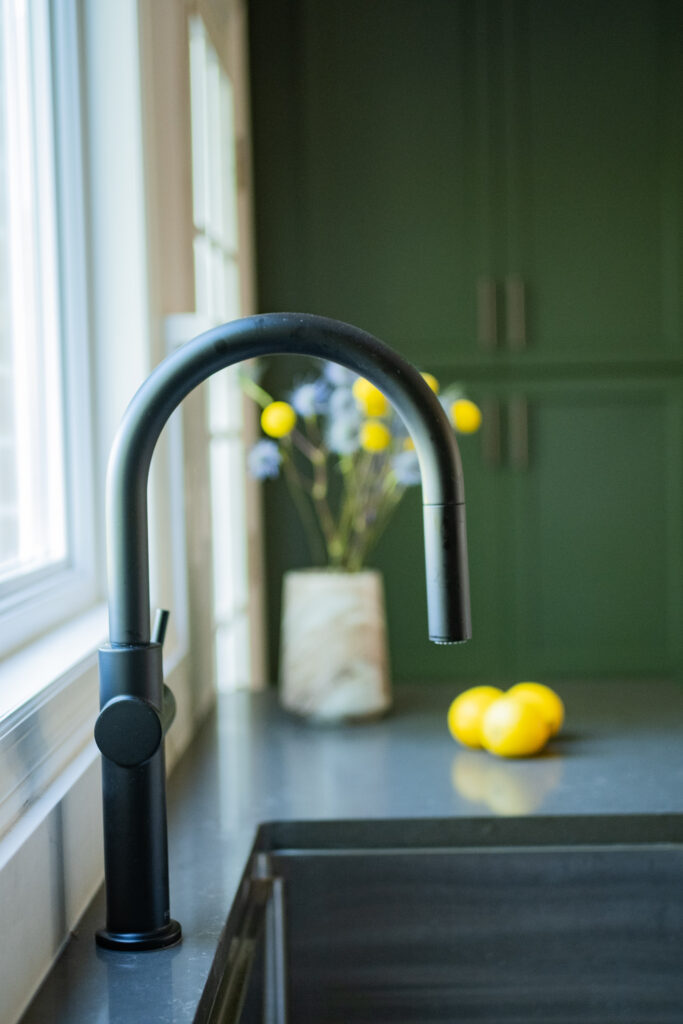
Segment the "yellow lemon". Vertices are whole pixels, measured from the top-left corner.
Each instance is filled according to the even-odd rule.
[[[538,752],[545,746],[550,734],[549,727],[539,711],[526,700],[506,694],[490,705],[483,715],[481,726],[481,738],[484,748],[494,754],[505,757],[520,757],[532,755]]]
[[[451,704],[448,713],[448,727],[453,737],[465,746],[475,749],[481,748],[482,744],[481,735],[481,726],[484,714],[489,706],[502,697],[502,690],[493,686],[478,686],[469,689],[460,694]]]
[[[360,443],[362,448],[366,451],[373,453],[381,452],[387,448],[391,441],[391,433],[385,424],[377,420],[367,420],[361,425],[360,434]]]
[[[378,388],[365,378],[358,378],[354,383],[352,389],[353,394],[356,400],[366,415],[373,417],[385,416],[389,409],[389,403],[385,396]]]
[[[261,416],[261,426],[264,432],[271,437],[276,438],[284,437],[290,433],[296,424],[296,412],[289,403],[282,401],[276,401],[268,404],[263,410]]]
[[[436,377],[428,372],[421,373],[421,375],[432,391],[437,395],[439,391],[439,383]]]
[[[551,735],[558,733],[564,721],[565,711],[564,705],[558,694],[546,685],[534,682],[522,682],[512,687],[508,693],[528,701],[535,706],[550,727]]]
[[[451,416],[453,424],[458,432],[464,434],[470,434],[476,432],[480,427],[482,420],[482,414],[479,408],[475,403],[468,399],[459,399],[452,404],[451,411]]]

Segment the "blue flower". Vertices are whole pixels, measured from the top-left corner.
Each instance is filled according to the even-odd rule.
[[[304,418],[325,413],[326,412],[329,395],[329,383],[323,379],[301,383],[291,394],[290,402],[298,414]]]
[[[248,453],[247,460],[248,470],[252,477],[259,480],[270,478],[276,478],[279,474],[282,457],[276,442],[272,440],[264,439],[257,442]]]
[[[421,478],[418,458],[415,450],[405,450],[394,455],[392,459],[392,468],[398,482],[401,486],[413,486],[420,483]]]
[[[338,387],[331,392],[329,399],[329,414],[332,419],[336,419],[353,420],[356,426],[360,424],[361,415],[355,398],[350,388],[342,387]]]
[[[334,420],[329,424],[326,434],[326,443],[331,452],[340,455],[349,455],[358,450],[360,444],[359,437],[359,423],[358,418],[342,417]]]
[[[331,452],[340,455],[348,455],[358,450],[359,446],[359,432],[361,421],[361,414],[350,387],[337,387],[330,393],[328,413],[328,425],[325,437],[327,445]]]
[[[326,362],[324,368],[323,372],[326,379],[333,387],[340,387],[351,388],[356,377],[352,371],[334,362]]]

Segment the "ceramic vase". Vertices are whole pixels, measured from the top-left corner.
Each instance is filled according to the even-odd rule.
[[[381,574],[373,569],[354,572],[309,569],[289,572],[284,577],[281,646],[280,700],[287,710],[319,723],[350,722],[378,717],[387,711],[391,703],[383,582]]]

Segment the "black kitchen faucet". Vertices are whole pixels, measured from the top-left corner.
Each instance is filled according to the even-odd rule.
[[[107,477],[107,533],[110,643],[100,649],[100,712],[94,732],[102,757],[105,872],[107,927],[97,932],[97,943],[105,948],[136,950],[162,948],[180,941],[182,927],[170,917],[163,737],[174,717],[175,707],[171,691],[163,684],[162,647],[167,613],[158,614],[153,632],[150,628],[147,499],[148,472],[155,444],[170,415],[193,388],[217,371],[245,359],[280,353],[298,354],[336,362],[365,377],[383,391],[401,415],[415,443],[421,471],[429,635],[435,643],[460,643],[471,636],[463,480],[459,452],[453,431],[436,396],[414,368],[377,339],[353,326],[317,316],[288,313],[259,315],[228,323],[203,333],[163,361],[138,390],[127,409],[112,448]]]

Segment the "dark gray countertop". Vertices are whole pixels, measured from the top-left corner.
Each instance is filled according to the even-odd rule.
[[[599,683],[558,685],[568,709],[565,729],[541,757],[509,762],[459,748],[447,733],[444,715],[458,688],[407,688],[397,691],[394,712],[382,722],[339,729],[311,727],[282,713],[272,693],[259,695],[236,694],[221,699],[219,713],[206,723],[169,783],[169,833],[172,913],[183,925],[183,943],[170,950],[137,954],[97,951],[92,934],[104,919],[103,896],[100,892],[21,1023],[165,1024],[192,1021],[222,928],[259,823],[271,820],[519,815],[610,814],[683,811],[683,686],[664,682]]]

